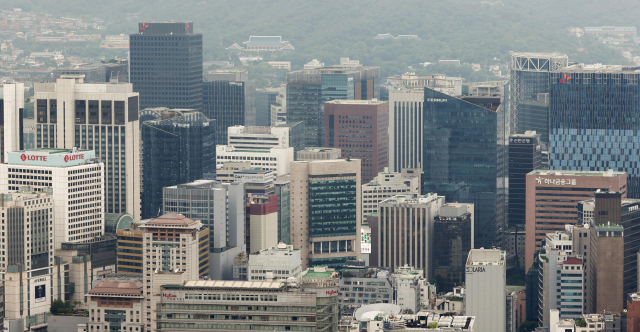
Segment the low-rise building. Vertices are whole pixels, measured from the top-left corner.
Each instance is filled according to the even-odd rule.
[[[391,282],[389,270],[372,267],[361,267],[345,266],[342,271],[342,275],[340,279],[339,300],[339,304],[342,308],[349,307],[358,307],[363,305],[381,303],[393,303],[393,286]]]
[[[144,331],[146,306],[142,280],[138,278],[114,277],[107,277],[100,280],[98,284],[90,290],[86,296],[88,304],[89,320],[87,326],[87,332],[112,331]]]
[[[413,313],[418,312],[421,308],[422,299],[421,294],[422,289],[427,289],[429,284],[424,277],[424,270],[415,268],[405,265],[395,269],[393,274],[391,276],[391,280],[393,284],[394,292],[394,301],[404,310],[408,310]]]
[[[339,159],[341,158],[341,148],[332,148],[312,147],[308,147],[303,150],[297,152],[296,156],[296,160],[300,161],[328,160]]]
[[[230,161],[249,161],[253,168],[257,167],[275,172],[277,176],[288,174],[290,169],[290,164],[294,158],[293,147],[281,148],[270,148],[269,150],[239,149],[229,145],[218,145],[216,148],[217,168],[222,168],[223,163]]]
[[[289,278],[300,278],[302,273],[302,268],[300,250],[294,249],[292,245],[288,245],[280,243],[276,246],[258,251],[254,254],[249,255],[248,266],[248,281],[253,281],[281,279],[285,280]]]

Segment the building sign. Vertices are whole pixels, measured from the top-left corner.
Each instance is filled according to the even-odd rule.
[[[8,164],[13,165],[45,166],[54,167],[64,167],[75,166],[83,164],[89,160],[95,158],[95,152],[92,150],[73,153],[71,152],[64,152],[56,153],[55,150],[47,149],[40,150],[35,150],[20,152],[8,152]],[[63,150],[56,150],[58,151],[65,151]]]
[[[162,299],[163,301],[184,300],[184,296],[172,293],[162,293]]]
[[[527,144],[531,143],[531,139],[517,138],[511,138],[509,139],[510,143],[516,143]]]
[[[269,183],[275,181],[275,176],[273,172],[254,173],[250,173],[234,172],[234,182],[251,183]]]
[[[576,179],[564,179],[544,178],[538,177],[534,179],[537,181],[537,184],[555,185],[560,186],[575,186],[576,184]]]
[[[372,249],[371,248],[371,228],[363,227],[361,229],[361,253],[371,253]]]
[[[485,268],[483,267],[466,267],[466,273],[482,273],[486,272]]]
[[[118,229],[117,234],[118,236],[122,236],[137,237],[142,237],[144,233],[140,232],[136,232],[119,230]]]
[[[445,99],[429,98],[427,98],[426,101],[429,102],[446,102],[449,100]]]
[[[35,296],[35,301],[36,303],[45,302],[46,300],[46,284],[42,284],[44,285],[39,285],[35,286],[34,292]]]
[[[561,78],[559,79],[559,83],[564,84],[568,83],[572,78],[572,77],[566,74],[563,74],[563,78]]]

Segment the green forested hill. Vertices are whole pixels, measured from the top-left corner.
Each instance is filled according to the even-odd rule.
[[[293,44],[296,51],[279,59],[291,60],[296,69],[315,57],[327,64],[335,64],[340,56],[360,59],[362,64],[382,66],[383,75],[405,72],[408,65],[417,67],[420,62],[432,62],[442,59],[459,59],[463,62],[486,63],[494,57],[506,62],[510,51],[564,52],[570,55],[570,60],[579,62],[626,63],[620,53],[587,38],[581,41],[567,33],[567,28],[573,26],[624,25],[635,26],[640,9],[640,3],[636,0],[601,1],[597,0],[504,0],[500,2],[469,0],[341,0],[308,1],[304,0],[93,0],[0,0],[3,8],[21,7],[25,10],[87,18],[98,17],[104,19],[110,33],[136,33],[138,21],[192,20],[196,31],[204,34],[205,60],[230,58],[224,48],[235,42],[239,44],[247,40],[249,35],[280,35]],[[373,40],[378,33],[405,34],[417,34],[421,40]],[[125,13],[140,13],[142,18],[127,20]]]

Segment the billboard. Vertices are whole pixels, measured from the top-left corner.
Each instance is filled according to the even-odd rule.
[[[41,284],[43,285],[37,285],[34,287],[35,301],[37,303],[46,301],[46,284]]]
[[[361,253],[371,253],[371,228],[366,227],[362,227],[361,230]]]
[[[74,152],[64,152],[65,150],[44,149],[42,150],[37,150],[18,152],[8,152],[8,164],[15,165],[43,166],[62,167],[77,166],[85,163],[90,159],[95,158],[95,153],[93,150]]]
[[[269,183],[275,180],[275,176],[273,172],[269,171],[258,173],[252,173],[234,172],[234,182],[253,183],[259,183],[263,184],[265,183]]]

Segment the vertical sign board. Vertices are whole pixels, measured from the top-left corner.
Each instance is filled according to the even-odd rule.
[[[35,302],[37,303],[46,301],[46,284],[41,284],[43,285],[38,285],[34,286]]]

